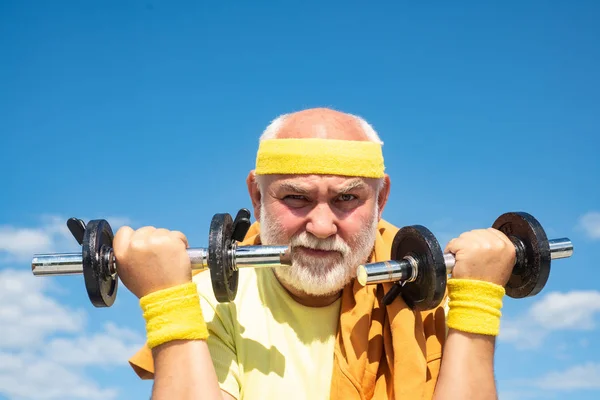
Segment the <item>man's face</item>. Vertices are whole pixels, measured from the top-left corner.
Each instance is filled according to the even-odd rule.
[[[377,198],[380,181],[373,179],[315,175],[306,176],[270,176],[262,177],[260,214],[261,240],[264,245],[292,245],[293,266],[276,268],[277,277],[286,284],[311,295],[329,295],[342,289],[355,275],[356,267],[367,260],[373,248],[379,216],[379,210]]]

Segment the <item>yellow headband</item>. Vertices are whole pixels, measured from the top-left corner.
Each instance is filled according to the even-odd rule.
[[[256,175],[277,174],[316,174],[354,176],[372,178],[384,178],[384,164],[381,145],[370,141],[358,141],[311,138],[303,138],[301,139],[268,139],[260,142],[256,160],[256,167],[255,171]]]

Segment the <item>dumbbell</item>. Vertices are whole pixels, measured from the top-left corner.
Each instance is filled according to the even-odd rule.
[[[362,285],[390,282],[395,283],[383,298],[384,304],[389,305],[400,294],[410,308],[421,311],[435,308],[440,304],[445,294],[448,275],[452,273],[455,263],[454,254],[444,254],[435,236],[426,228],[420,224],[401,228],[396,234],[392,243],[391,260],[360,265],[357,269],[357,281]],[[526,212],[508,212],[497,218],[492,227],[506,234],[515,246],[516,258],[510,279],[505,287],[506,293],[510,298],[523,298],[537,295],[546,285],[550,272],[551,260],[571,257],[573,253],[573,246],[569,238],[562,238],[549,240],[539,221]]]
[[[243,240],[250,226],[250,212],[246,209],[240,209],[234,221],[228,213],[215,214],[211,221],[207,248],[188,248],[187,253],[191,262],[191,269],[197,271],[210,269],[212,288],[218,302],[229,302],[234,300],[237,292],[239,268],[250,267],[272,267],[291,264],[291,254],[288,246],[238,246],[237,242]],[[71,218],[67,221],[67,226],[82,248],[82,253],[35,254],[32,260],[32,271],[35,276],[49,276],[83,274],[88,297],[95,307],[109,307],[115,302],[118,286],[118,262],[115,258],[112,246],[114,235],[109,223],[102,219],[89,221],[86,225],[81,219]]]

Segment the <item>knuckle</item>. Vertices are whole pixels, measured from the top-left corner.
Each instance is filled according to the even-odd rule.
[[[164,228],[157,228],[151,233],[155,236],[163,236],[168,235],[170,231]]]
[[[169,237],[163,233],[156,233],[154,234],[148,238],[148,246],[152,247],[156,247],[163,246],[169,243]]]
[[[516,250],[515,246],[511,245],[506,245],[505,243],[506,250],[507,248],[508,254],[512,257],[516,257]]]
[[[503,243],[503,240],[494,234],[488,233],[486,235],[486,240],[489,241],[490,244],[495,247]]]
[[[465,232],[461,233],[458,237],[459,239],[466,240],[464,239],[468,240],[468,239],[472,234],[472,232]]]
[[[479,242],[479,243],[481,247],[482,248],[490,250],[494,248],[495,246],[495,241],[487,238],[481,238]]]
[[[145,251],[147,247],[146,240],[143,238],[138,238],[133,238],[130,243],[129,245],[130,249],[136,252],[138,252]]]
[[[121,236],[131,229],[129,226],[120,226],[122,227],[118,228],[116,232],[115,231],[115,236]]]
[[[131,241],[142,239],[149,235],[150,229],[149,227],[143,227],[134,231],[131,236]]]
[[[123,259],[125,255],[125,251],[124,250],[118,243],[116,241],[113,247],[113,251],[114,257],[118,260],[119,260]]]
[[[139,228],[136,232],[136,234],[146,235],[150,234],[157,229],[153,226],[146,226]]]

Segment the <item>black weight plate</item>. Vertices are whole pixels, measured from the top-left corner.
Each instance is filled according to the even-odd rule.
[[[417,280],[405,283],[401,288],[401,294],[404,300],[410,308],[421,311],[433,309],[440,304],[445,294],[447,279],[447,274],[442,250],[435,236],[426,227],[419,225],[402,227],[394,237],[391,253],[391,259],[398,261],[409,255],[417,259],[419,266]]]
[[[522,263],[518,263],[514,268],[511,276],[505,288],[508,296],[514,298],[522,298],[536,295],[541,291],[546,284],[550,273],[551,256],[548,239],[546,234],[540,223],[530,214],[522,212],[510,212],[502,215],[496,219],[492,226],[495,229],[499,230],[508,236],[514,236],[521,240],[525,248],[525,256]]]
[[[211,273],[211,281],[215,298],[220,302],[230,302],[234,300],[237,292],[238,280],[238,270],[234,271],[229,252],[232,244],[233,226],[233,222],[232,218],[228,213],[214,215],[210,225],[209,237],[208,256],[207,262]]]
[[[106,220],[92,220],[86,226],[82,244],[83,273],[87,292],[90,300],[95,307],[110,307],[114,302],[117,294],[118,284],[118,278],[111,276],[105,255],[108,250],[112,248],[114,235],[110,226]]]

